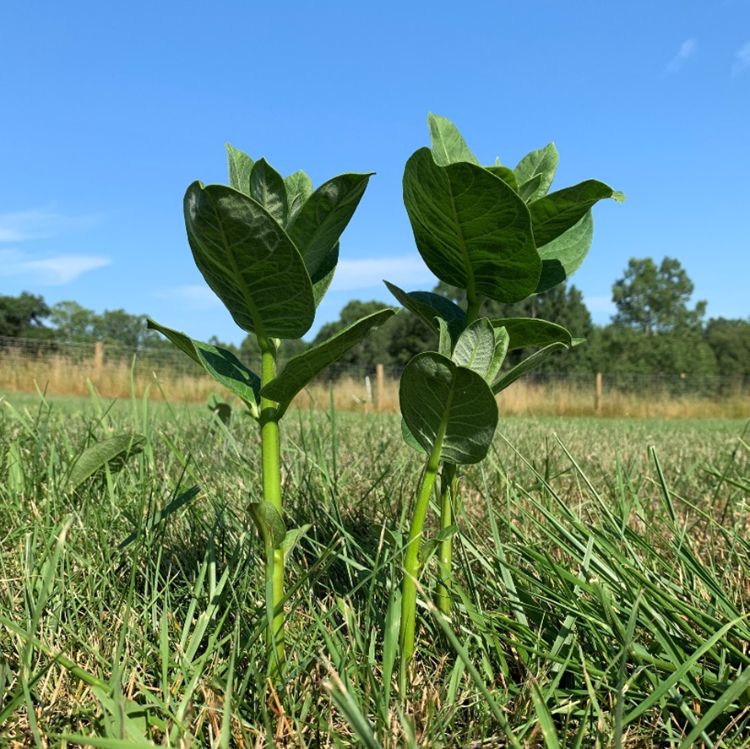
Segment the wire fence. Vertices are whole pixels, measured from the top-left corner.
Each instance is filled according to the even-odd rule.
[[[0,389],[30,391],[38,388],[61,394],[85,393],[90,382],[107,395],[124,395],[131,391],[137,382],[139,392],[143,392],[143,383],[169,383],[169,394],[179,400],[201,400],[218,388],[202,369],[181,352],[171,347],[132,347],[100,342],[78,342],[0,337]],[[523,386],[527,389],[544,389],[548,394],[577,393],[586,397],[596,413],[606,410],[606,402],[616,394],[649,400],[691,398],[722,400],[731,399],[750,415],[750,373],[732,377],[711,375],[669,374],[606,371],[569,373],[533,372],[523,377]],[[397,383],[403,367],[374,364],[368,366],[336,363],[319,376],[315,385],[325,387],[332,384],[349,390],[353,402],[384,404],[385,409],[397,402]]]

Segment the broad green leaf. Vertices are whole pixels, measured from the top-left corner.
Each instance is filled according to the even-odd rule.
[[[275,507],[270,502],[262,500],[263,501],[250,503],[248,509],[261,535],[266,543],[270,543],[273,548],[277,548],[283,544],[286,534],[286,529],[285,524],[281,515]]]
[[[509,186],[483,168],[469,163],[458,163],[440,167],[434,161],[429,149],[419,149],[407,162],[403,180],[404,200],[419,251],[428,266],[436,276],[447,283],[496,300],[509,302],[520,301],[535,291],[541,270],[541,260],[535,248],[528,209],[522,200]]]
[[[444,117],[430,113],[428,119],[431,138],[431,150],[436,164],[443,166],[459,162],[468,162],[479,166],[479,161],[470,149],[456,127],[451,121]]]
[[[485,169],[503,181],[516,192],[518,192],[518,185],[516,177],[514,173],[510,168],[499,165],[486,166]]]
[[[288,228],[289,236],[300,252],[314,287],[316,304],[320,301],[329,284],[338,259],[338,241],[357,207],[364,192],[371,174],[343,174],[329,180],[312,193],[290,222]]]
[[[438,325],[439,332],[438,335],[438,353],[451,359],[452,347],[453,349],[452,340],[447,322],[443,319],[438,317],[435,319]]]
[[[123,462],[140,451],[145,443],[145,437],[138,434],[121,434],[100,441],[85,450],[77,459],[73,465],[69,477],[69,481],[71,488],[75,489],[106,465],[114,461]]]
[[[554,192],[529,204],[529,210],[531,215],[536,246],[541,247],[555,239],[579,222],[594,204],[600,200],[613,197],[614,191],[607,185],[595,180],[587,180],[577,185]]]
[[[475,372],[460,366],[436,352],[426,352],[411,358],[402,375],[399,394],[402,415],[408,429],[425,452],[431,453],[436,444],[440,443],[440,459],[456,464],[479,463],[485,456],[491,443],[498,420],[497,404],[488,384]]]
[[[451,358],[457,365],[465,367],[478,373],[483,379],[487,379],[487,373],[492,367],[496,345],[495,334],[491,322],[486,318],[481,318],[476,320],[462,332],[455,345]]]
[[[456,340],[465,326],[466,315],[463,309],[453,302],[435,293],[422,291],[406,292],[388,281],[384,281],[385,285],[403,306],[416,315],[432,329],[439,331],[438,323],[435,318],[441,318],[446,322],[452,339]]]
[[[235,189],[247,195],[251,195],[250,188],[250,176],[255,161],[245,153],[227,143],[225,147],[227,154],[230,185]]]
[[[284,178],[284,182],[287,195],[288,211],[287,224],[292,222],[299,211],[313,192],[313,186],[309,176],[303,170],[299,170]]]
[[[369,315],[348,326],[327,340],[310,348],[289,360],[277,377],[266,384],[261,392],[264,397],[279,403],[277,413],[281,416],[293,399],[307,384],[310,380],[332,363],[336,361],[347,351],[362,340],[371,329],[382,324],[396,312],[390,308],[385,308]]]
[[[557,168],[559,155],[553,142],[543,148],[528,153],[519,163],[514,170],[519,187],[519,191],[527,202],[539,199],[547,193],[553,181]]]
[[[526,373],[533,370],[537,367],[552,354],[558,351],[568,348],[564,343],[552,343],[540,349],[503,374],[492,386],[492,391],[496,394],[502,391]]]
[[[537,248],[542,260],[542,271],[537,289],[537,294],[545,291],[563,282],[575,272],[584,260],[590,248],[593,237],[593,220],[592,213],[589,209],[580,221],[551,242]]]
[[[186,227],[195,262],[209,285],[224,303],[240,328],[263,337],[300,338],[308,331],[314,319],[315,305],[310,277],[298,250],[283,229],[267,211],[253,199],[223,185],[204,186],[195,181],[187,190],[184,203]]]
[[[280,174],[269,165],[262,157],[253,166],[250,176],[250,195],[265,208],[272,217],[282,226],[286,225],[288,210],[286,186]]]
[[[567,347],[574,345],[570,332],[562,326],[542,319],[517,317],[519,318],[493,318],[491,322],[495,328],[505,328],[509,337],[509,351],[530,347],[541,347],[553,343],[563,343]]]
[[[191,338],[181,332],[163,326],[149,319],[146,326],[150,329],[157,330],[194,361],[205,369],[208,374],[245,402],[253,415],[257,416],[260,388],[260,378],[247,367],[230,351]]]

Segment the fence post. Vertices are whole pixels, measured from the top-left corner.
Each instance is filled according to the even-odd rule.
[[[376,365],[376,409],[379,413],[383,409],[384,403],[384,393],[385,385],[384,366],[381,362]]]
[[[595,379],[595,394],[594,403],[596,415],[602,415],[603,378],[601,372],[596,372]]]
[[[103,366],[103,341],[96,341],[94,349],[94,377],[97,381],[101,378]]]

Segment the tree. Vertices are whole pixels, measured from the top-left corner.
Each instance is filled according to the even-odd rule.
[[[657,333],[700,328],[706,309],[706,301],[698,301],[691,310],[688,303],[693,293],[694,285],[677,259],[665,257],[659,266],[650,258],[639,259],[631,258],[622,278],[616,281],[612,288],[612,298],[618,310],[613,320],[616,325],[636,329],[647,335]]]
[[[717,318],[709,320],[705,333],[706,341],[713,351],[717,361],[719,375],[736,378],[750,378],[750,320]]]
[[[33,295],[27,292],[23,292],[18,297],[8,296],[0,296],[0,336],[36,338],[49,338],[53,332],[44,326],[44,320],[49,316],[50,310],[42,296]]]
[[[50,313],[50,321],[54,327],[56,338],[66,341],[88,341],[93,339],[97,315],[93,311],[86,308],[74,301],[61,301],[52,307]]]

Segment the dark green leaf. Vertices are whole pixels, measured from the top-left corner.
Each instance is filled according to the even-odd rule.
[[[254,162],[251,157],[227,143],[225,147],[227,152],[230,185],[235,189],[247,195],[250,195],[250,177]]]
[[[527,202],[539,199],[547,193],[551,185],[555,175],[559,159],[557,150],[553,142],[543,148],[531,152],[522,159],[514,170],[519,186],[519,191]]]
[[[459,162],[468,162],[479,166],[479,161],[469,148],[465,141],[456,127],[451,121],[444,117],[430,113],[428,119],[431,138],[431,150],[436,164],[443,166]]]
[[[255,162],[250,175],[250,195],[265,208],[272,217],[282,226],[286,225],[288,210],[286,186],[280,174],[273,169],[263,158]]]
[[[237,324],[244,330],[255,333],[262,337],[301,338],[314,322],[315,306],[310,278],[297,248],[274,218],[257,202],[229,187],[218,185],[203,186],[196,181],[188,188],[184,203],[186,227],[195,262],[209,285],[225,304]]]
[[[552,343],[540,349],[530,356],[523,360],[517,365],[505,373],[496,381],[492,387],[492,391],[496,394],[500,392],[528,372],[534,369],[556,351],[564,350],[568,347],[562,343]]]
[[[242,363],[234,354],[225,349],[190,338],[183,333],[160,325],[149,319],[147,323],[148,328],[157,330],[170,340],[176,347],[205,369],[208,374],[244,401],[248,406],[253,414],[257,416],[257,405],[259,401],[260,385],[260,378]]]
[[[288,230],[291,238],[302,256],[315,290],[316,303],[319,302],[328,286],[338,258],[338,241],[357,207],[366,188],[370,174],[343,174],[328,181],[313,192],[290,222]]]
[[[514,171],[507,167],[499,165],[493,165],[484,168],[497,177],[498,177],[516,192],[518,192],[518,185]]]
[[[400,407],[407,428],[425,451],[431,453],[437,442],[441,444],[440,459],[456,464],[476,463],[484,459],[494,434],[498,417],[497,405],[488,384],[478,374],[455,363],[435,352],[425,352],[414,357],[406,366],[400,382]]]
[[[145,442],[145,437],[137,434],[122,434],[102,440],[85,450],[74,463],[69,476],[69,481],[71,488],[75,489],[110,462],[115,461],[122,463],[130,457],[140,452]]]
[[[555,239],[543,246],[537,248],[542,260],[542,271],[537,289],[537,294],[545,291],[561,283],[571,276],[579,267],[589,251],[593,237],[593,223],[592,212],[589,210],[580,221]]]
[[[290,359],[278,376],[266,384],[261,391],[263,396],[280,404],[277,413],[281,416],[298,392],[302,390],[310,380],[332,363],[336,361],[347,351],[363,339],[372,328],[379,326],[395,313],[394,309],[386,308],[367,316],[348,326],[327,340]]]
[[[557,191],[529,204],[536,246],[540,248],[558,237],[578,223],[595,203],[602,199],[611,198],[614,194],[612,188],[596,180],[588,180],[574,186]]]
[[[573,346],[573,340],[569,331],[561,325],[537,318],[520,318],[492,318],[492,325],[497,328],[504,327],[509,335],[509,351],[530,347],[538,347],[545,346],[551,343],[563,343],[567,347]]]
[[[419,442],[416,439],[409,429],[403,417],[402,416],[401,423],[401,428],[402,436],[406,444],[410,447],[419,452],[424,452],[423,448]]]
[[[286,534],[286,529],[284,521],[277,509],[269,501],[260,501],[249,504],[249,511],[261,535],[266,543],[270,543],[273,548],[277,548],[283,544]]]
[[[535,291],[541,270],[541,260],[535,248],[528,209],[522,200],[509,186],[483,168],[469,163],[455,163],[442,168],[435,163],[429,149],[419,149],[407,162],[403,180],[404,200],[419,251],[431,271],[448,284],[500,301],[513,302],[522,300]]]
[[[304,204],[313,192],[313,186],[309,176],[303,170],[298,170],[284,179],[285,186],[287,194],[288,212],[287,223],[291,223]]]
[[[439,331],[436,317],[443,319],[447,324],[452,340],[456,340],[465,326],[466,316],[464,310],[451,301],[435,293],[422,291],[406,292],[388,281],[384,281],[387,287],[400,303],[407,309],[416,315],[432,329]]]

